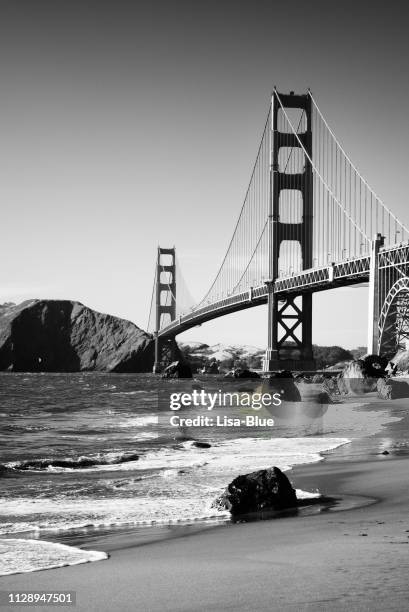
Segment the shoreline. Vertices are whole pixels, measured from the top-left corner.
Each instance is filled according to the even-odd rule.
[[[402,420],[389,422],[378,432],[323,454],[323,459],[317,463],[296,465],[287,474],[294,487],[349,501],[360,499],[354,506],[299,516],[236,524],[173,526],[171,536],[135,542],[131,533],[109,536],[113,539],[111,551],[103,548],[104,537],[83,547],[109,551],[110,559],[104,561],[25,574],[16,574],[0,578],[0,588],[14,590],[77,590],[77,610],[148,609],[153,610],[226,610],[232,607],[239,610],[303,610],[348,609],[381,610],[387,604],[389,610],[405,610],[409,592],[407,578],[409,543],[409,520],[406,515],[409,504],[409,447],[399,447],[399,440],[409,438],[408,400],[378,401],[362,404],[360,410],[392,409]],[[397,450],[382,456],[385,440],[397,442]],[[351,398],[355,404],[359,398]]]
[[[369,442],[382,437],[382,431],[356,439],[330,450],[320,452],[321,460],[311,463],[296,464],[285,473],[295,488],[313,494],[319,491],[322,500],[311,496],[311,504],[301,504],[296,508],[278,512],[265,519],[257,518],[253,520],[237,521],[241,524],[255,524],[272,521],[280,521],[285,518],[302,519],[325,512],[336,513],[361,508],[378,503],[379,499],[375,497],[366,497],[357,492],[341,492],[332,480],[327,478],[327,471],[325,467],[328,463],[335,464],[341,469],[346,462],[357,464],[369,460],[379,453],[373,453],[374,446],[377,442]],[[110,554],[123,548],[144,546],[158,542],[191,536],[214,530],[229,529],[236,524],[227,517],[213,520],[201,519],[183,523],[160,524],[141,526],[123,526],[114,531],[108,527],[105,535],[97,530],[85,537],[82,543],[73,537],[73,545],[104,551]],[[343,398],[344,403],[352,404],[360,410],[375,411],[393,407],[400,411],[405,400],[396,400],[392,403],[379,399],[375,393],[364,396]],[[398,421],[391,421],[381,427],[390,427],[401,422],[400,417]],[[409,431],[409,414],[407,430]],[[307,502],[308,498],[299,502]]]
[[[318,491],[323,499],[319,501],[316,497],[310,497],[311,504],[304,504],[308,499],[300,499],[300,507],[276,513],[265,519],[257,518],[245,521],[255,523],[266,520],[279,520],[287,514],[295,518],[318,514],[321,506],[325,511],[338,512],[375,503],[375,499],[368,500],[358,494],[346,494],[341,497],[337,491],[325,492],[321,490],[320,483],[321,479],[319,467],[329,462],[337,462],[341,465],[346,461],[352,461],[356,453],[359,457],[358,461],[371,456],[370,451],[365,449],[367,445],[372,448],[373,444],[364,442],[381,435],[382,431],[368,435],[338,446],[334,449],[319,452],[321,459],[317,462],[296,464],[284,472],[294,485],[294,475],[299,481],[293,487],[313,495]],[[124,547],[144,545],[158,541],[193,535],[205,531],[230,527],[235,524],[228,516],[211,519],[195,519],[170,523],[157,523],[150,525],[127,525],[85,529],[83,541],[81,535],[81,529],[72,531],[73,537],[68,530],[63,543],[86,548],[94,548],[108,553],[121,548],[121,541],[125,540]],[[346,403],[360,410],[384,410],[391,407],[390,403],[377,398],[376,393],[365,396],[345,396],[341,405]],[[407,400],[398,400],[392,405],[399,408],[399,402]],[[310,472],[317,478],[311,481]],[[128,544],[131,539],[134,544]],[[336,503],[329,504],[328,500]],[[388,421],[387,426],[393,424]]]
[[[128,547],[130,538],[135,546],[163,539],[173,538],[230,525],[234,523],[229,516],[215,516],[191,517],[182,519],[142,521],[118,523],[92,524],[74,527],[60,528],[43,528],[38,531],[19,531],[0,535],[0,539],[19,538],[25,540],[34,539],[46,542],[52,542],[85,549],[95,549],[108,553],[118,548],[118,542],[125,540]],[[302,515],[319,512],[319,505],[327,507],[331,506],[331,510],[336,511],[345,507],[365,503],[361,499],[349,500],[333,500],[323,499],[319,501],[313,492],[310,498],[311,504],[307,503],[309,490],[303,490],[298,487],[299,492],[305,494],[299,499],[300,507],[279,512],[273,512],[267,517],[245,518],[252,522],[260,520],[278,519],[285,515],[300,513]],[[290,468],[283,468],[282,464],[276,463],[290,478],[294,470],[305,465],[314,465],[323,461],[333,452],[344,447],[350,448],[351,442],[346,440],[340,445],[328,450],[316,451],[316,456],[321,458],[315,460],[311,463],[296,463]],[[360,409],[365,405],[361,400],[367,398],[351,397],[335,403],[339,406],[346,404],[350,408],[356,408]],[[321,436],[328,439],[328,433],[316,434],[317,441]],[[247,472],[252,471],[252,467],[248,467]]]

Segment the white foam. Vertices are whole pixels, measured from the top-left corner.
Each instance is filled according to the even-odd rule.
[[[322,496],[319,492],[313,492],[305,491],[300,489],[296,489],[296,493],[297,499],[304,499],[302,500],[309,499],[316,499]]]
[[[145,390],[135,390],[133,391],[122,391],[114,393],[113,395],[119,395],[130,396],[143,394],[147,394],[149,392]]]
[[[349,438],[338,438],[312,437],[310,438],[276,438],[270,439],[248,438],[241,438],[223,442],[214,445],[210,448],[197,448],[190,441],[182,444],[183,450],[164,448],[141,455],[139,461],[132,467],[127,464],[122,464],[122,469],[138,469],[142,470],[153,469],[187,468],[208,466],[208,470],[222,471],[227,477],[275,465],[284,470],[289,470],[294,464],[312,463],[322,460],[321,453],[349,443]],[[115,469],[119,466],[109,466]]]
[[[36,540],[14,539],[0,539],[0,575],[8,575],[18,573],[32,572],[40,570],[60,567],[107,559],[108,555],[105,552],[84,550],[70,546],[44,541]]]
[[[0,499],[0,533],[16,533],[25,531],[69,529],[90,526],[106,526],[168,524],[198,520],[224,520],[229,514],[212,508],[212,504],[224,488],[238,475],[273,466],[288,470],[295,464],[316,462],[322,459],[321,452],[333,449],[350,441],[344,438],[291,438],[269,439],[241,438],[216,444],[210,448],[198,448],[186,443],[178,448],[159,449],[142,455],[139,461],[117,466],[102,466],[109,469],[134,470],[129,476],[122,475],[120,480],[105,480],[106,484],[116,495],[98,498],[92,497],[24,498]],[[137,474],[143,469],[143,479]],[[315,495],[307,493],[307,498]],[[13,516],[13,525],[9,524]]]
[[[149,425],[158,425],[159,419],[158,415],[145,415],[132,418],[127,418],[126,420],[116,424],[115,427],[122,427],[126,428],[135,427],[143,427]]]
[[[131,526],[144,526],[186,523],[196,520],[218,520],[230,517],[228,511],[219,511],[211,507],[213,501],[219,491],[214,491],[206,496],[200,497],[192,495],[169,498],[151,497],[151,496],[103,499],[84,498],[68,503],[62,499],[30,501],[30,498],[20,498],[9,504],[6,502],[2,511],[15,513],[13,523],[0,524],[0,534],[38,533],[66,531],[74,529]],[[19,506],[21,510],[18,515]]]
[[[132,439],[141,440],[156,439],[160,436],[157,432],[138,432],[138,434],[132,436]]]

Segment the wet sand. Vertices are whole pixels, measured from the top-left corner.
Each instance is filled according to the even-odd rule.
[[[294,486],[351,501],[352,508],[334,512],[324,510],[311,516],[289,517],[251,523],[221,526],[174,538],[138,544],[123,536],[110,543],[110,560],[63,568],[0,578],[0,590],[62,591],[75,590],[77,595],[76,611],[155,611],[292,610],[383,610],[402,611],[407,609],[409,600],[409,446],[403,442],[409,440],[409,417],[402,420],[385,425],[380,433],[329,453],[322,462],[298,467],[288,473]],[[393,414],[401,416],[409,412],[409,400],[397,400],[388,403],[375,401],[367,410],[389,407]],[[380,454],[387,445],[390,455]]]

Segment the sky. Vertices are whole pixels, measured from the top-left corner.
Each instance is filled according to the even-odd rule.
[[[273,86],[302,93],[310,87],[320,107],[344,148],[377,193],[404,223],[409,224],[407,181],[409,153],[409,123],[407,118],[409,45],[409,13],[405,2],[339,2],[212,1],[39,0],[0,0],[0,302],[37,298],[76,299],[95,309],[129,319],[144,329],[147,323],[157,246],[176,246],[186,282],[198,300],[206,293],[228,245],[250,177]],[[321,345],[339,344],[348,348],[366,344],[367,296],[365,287],[317,293],[314,297],[313,340]],[[179,337],[211,343],[241,343],[266,346],[266,308],[260,307],[210,322]]]

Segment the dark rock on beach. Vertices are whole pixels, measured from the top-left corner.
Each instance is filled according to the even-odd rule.
[[[359,395],[365,393],[375,391],[377,387],[377,382],[379,378],[385,378],[387,374],[386,369],[389,361],[381,356],[373,355],[368,355],[360,359],[350,362],[344,369],[338,378],[338,387],[341,394]]]
[[[402,380],[402,381],[397,380],[393,379],[386,379],[380,378],[377,382],[377,390],[378,396],[382,399],[394,399],[409,398],[409,381]]]
[[[239,368],[235,368],[229,372],[225,375],[225,378],[244,379],[260,379],[260,375],[257,372],[246,369]]]
[[[59,459],[43,459],[28,461],[24,461],[16,464],[13,469],[20,471],[42,470],[46,470],[49,468],[58,468],[81,469],[106,465],[113,465],[136,461],[139,459],[139,455],[135,453],[130,453],[112,459],[108,458],[98,458],[88,457]]]
[[[35,372],[66,372],[89,371],[114,372],[143,372],[152,371],[154,356],[154,347],[152,337],[129,321],[95,311],[78,302],[65,300],[30,300],[18,305],[10,304],[0,309],[0,370]]]
[[[271,390],[279,393],[282,401],[298,402],[301,401],[301,394],[295,383],[292,372],[283,369],[282,371],[276,372],[270,375],[268,379],[268,385]]]
[[[211,444],[209,443],[198,441],[194,441],[192,445],[198,448],[211,448]]]
[[[261,470],[245,475],[241,475],[234,479],[228,486],[222,495],[213,503],[213,507],[229,510],[233,516],[242,515],[256,512],[272,510],[280,510],[297,506],[297,499],[295,491],[292,487],[286,475],[277,467]]]

